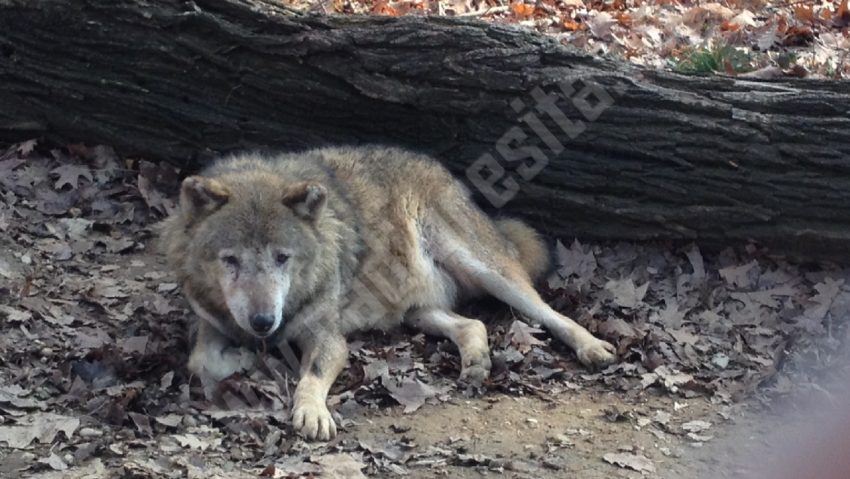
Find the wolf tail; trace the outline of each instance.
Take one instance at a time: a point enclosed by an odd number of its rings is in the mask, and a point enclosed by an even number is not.
[[[533,281],[537,281],[544,274],[548,271],[551,265],[551,258],[550,251],[536,231],[518,219],[501,219],[496,221],[497,228],[518,252],[518,259]]]

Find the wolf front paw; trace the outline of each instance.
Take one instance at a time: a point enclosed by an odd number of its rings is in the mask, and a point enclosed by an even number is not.
[[[611,364],[617,360],[615,347],[609,343],[594,337],[590,338],[583,345],[576,349],[576,353],[580,362],[587,367],[593,369],[599,369]]]
[[[461,383],[479,386],[489,377],[491,369],[491,361],[488,352],[486,351],[464,361],[459,380]]]
[[[326,441],[336,436],[337,431],[335,422],[330,412],[324,403],[317,401],[297,401],[293,409],[292,418],[294,428],[304,436],[307,440],[315,440]]]

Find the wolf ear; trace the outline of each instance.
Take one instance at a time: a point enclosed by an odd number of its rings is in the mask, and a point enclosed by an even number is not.
[[[288,190],[284,197],[284,204],[291,209],[299,216],[305,219],[314,220],[320,215],[326,203],[327,191],[325,187],[316,183],[305,182],[296,185]]]
[[[183,180],[181,187],[180,200],[180,205],[185,217],[190,220],[199,217],[216,209],[228,201],[229,193],[225,187],[218,181],[214,179],[197,176],[190,176]]]

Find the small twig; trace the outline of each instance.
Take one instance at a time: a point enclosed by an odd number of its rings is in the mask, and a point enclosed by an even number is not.
[[[476,12],[468,12],[456,15],[456,17],[467,17],[465,18],[474,17],[485,16],[491,14],[504,13],[508,11],[510,7],[508,6],[496,6],[494,7],[489,7],[488,9],[475,11]]]
[[[808,5],[814,7],[814,0],[800,0],[802,1],[797,1],[775,5],[773,6],[776,8],[780,8],[796,6],[801,5]]]

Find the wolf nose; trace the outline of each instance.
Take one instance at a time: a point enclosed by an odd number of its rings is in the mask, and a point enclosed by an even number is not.
[[[274,324],[274,318],[272,315],[264,314],[256,314],[250,318],[250,322],[251,326],[255,332],[260,333],[268,333],[271,329]]]

